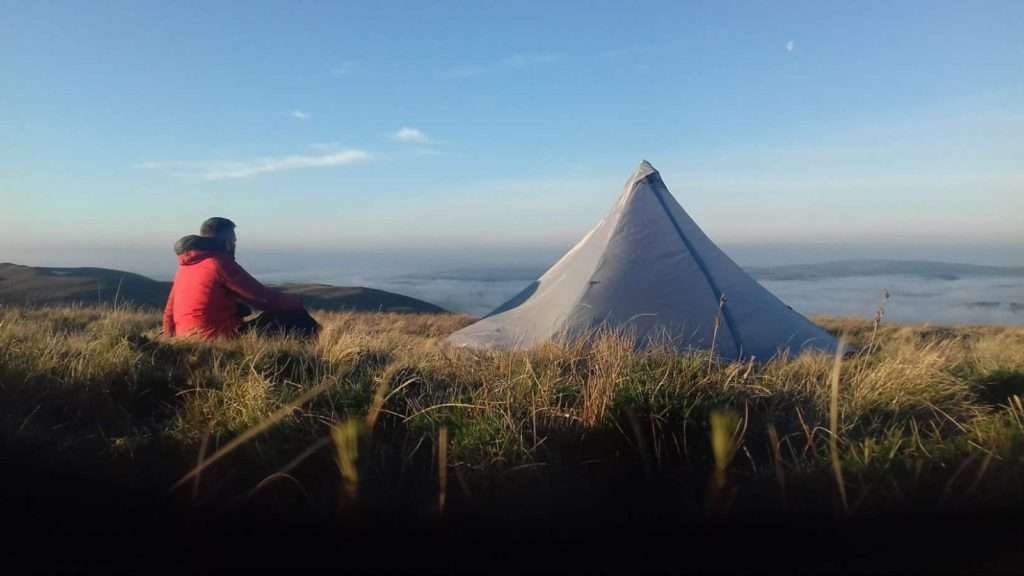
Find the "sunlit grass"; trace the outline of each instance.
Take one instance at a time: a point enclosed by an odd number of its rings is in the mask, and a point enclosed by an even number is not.
[[[35,446],[47,454],[97,469],[128,469],[150,461],[169,489],[177,482],[194,496],[224,500],[293,486],[307,497],[350,501],[393,500],[401,493],[435,510],[469,502],[502,482],[559,473],[565,482],[585,482],[594,466],[643,469],[643,478],[683,475],[691,485],[709,487],[742,509],[744,494],[769,485],[773,507],[871,512],[897,506],[953,507],[1021,502],[1024,482],[1024,329],[1005,327],[944,328],[897,326],[843,319],[817,319],[827,330],[844,335],[859,352],[842,360],[814,353],[764,363],[722,362],[707,353],[679,355],[662,346],[639,353],[623,335],[598,334],[588,343],[548,344],[527,352],[456,350],[443,337],[471,321],[461,316],[346,313],[317,314],[325,329],[317,342],[249,336],[225,342],[170,341],[159,336],[159,315],[142,310],[75,308],[40,310],[0,308],[0,400],[7,446]]]

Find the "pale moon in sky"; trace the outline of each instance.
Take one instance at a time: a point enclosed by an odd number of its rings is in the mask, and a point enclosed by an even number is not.
[[[791,52],[794,48],[795,44],[794,45],[794,41],[790,40],[791,41],[787,41],[786,45],[785,45],[787,52]]]

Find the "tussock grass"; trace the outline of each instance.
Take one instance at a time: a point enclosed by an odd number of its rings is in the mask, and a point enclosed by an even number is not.
[[[58,462],[74,462],[98,475],[115,470],[128,477],[141,468],[165,490],[180,480],[199,501],[257,500],[297,492],[310,509],[351,509],[339,505],[406,505],[428,509],[520,506],[526,493],[540,510],[558,500],[615,495],[622,486],[661,486],[679,511],[713,509],[718,514],[753,509],[870,512],[903,507],[1002,506],[1024,502],[1024,329],[1005,327],[913,327],[828,318],[817,319],[827,330],[844,335],[858,352],[841,360],[815,353],[763,363],[723,363],[707,353],[679,355],[662,345],[638,353],[628,336],[596,333],[589,343],[551,343],[526,352],[456,350],[443,337],[472,321],[463,316],[326,313],[316,315],[325,328],[316,343],[254,336],[223,342],[170,341],[159,336],[160,315],[142,310],[86,308],[37,309],[0,308],[0,398],[5,446],[33,448]]]

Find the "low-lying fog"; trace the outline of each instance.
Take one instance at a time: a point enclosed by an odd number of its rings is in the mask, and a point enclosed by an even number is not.
[[[956,246],[926,250],[885,246],[767,246],[725,247],[727,253],[781,299],[804,314],[873,317],[886,290],[891,295],[886,305],[886,319],[893,322],[945,324],[1024,324],[1024,251],[1019,246],[989,247]],[[302,282],[371,287],[401,293],[429,301],[450,310],[478,316],[488,312],[532,282],[569,247],[503,249],[468,247],[463,250],[433,250],[377,252],[271,254],[241,246],[237,258],[254,276],[267,283]],[[113,250],[93,250],[78,255],[68,252],[0,254],[0,259],[37,266],[99,266],[136,272],[169,281],[175,270],[175,259],[170,250]],[[934,266],[927,263],[872,265],[845,263],[815,268],[816,263],[853,259],[923,260],[1009,267],[1004,271],[963,266]]]
[[[968,267],[942,267],[936,271],[920,265],[909,267],[896,263],[862,274],[862,267],[851,262],[849,266],[821,268],[813,266],[790,266],[781,278],[766,267],[748,266],[757,280],[785,302],[804,314],[873,317],[888,291],[889,297],[885,304],[885,318],[893,322],[945,324],[1024,324],[1024,268],[1008,269],[1005,275],[997,270],[975,270]],[[270,282],[309,281],[343,285],[363,285],[405,294],[429,301],[450,310],[479,316],[487,313],[524,288],[558,258],[556,253],[542,263],[528,264],[516,259],[503,266],[449,262],[377,261],[334,266],[320,264],[306,269],[283,267],[263,272],[261,277]]]
[[[776,281],[760,280],[762,284],[785,302],[804,314],[873,317],[883,299],[884,290],[890,295],[885,307],[886,319],[893,322],[946,324],[1024,324],[1024,281],[1020,278],[964,278],[953,280],[942,280],[900,275],[852,277]],[[468,277],[460,278],[448,274],[424,275],[371,278],[365,276],[359,283],[409,295],[432,302],[448,309],[478,316],[485,314],[524,288],[535,276],[513,279]],[[352,278],[340,277],[330,283],[354,283]],[[289,274],[275,275],[278,281],[287,281]]]

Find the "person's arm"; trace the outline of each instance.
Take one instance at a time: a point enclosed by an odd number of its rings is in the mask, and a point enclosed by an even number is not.
[[[268,288],[251,276],[236,262],[229,258],[219,259],[221,277],[228,289],[244,301],[261,310],[270,311],[278,311],[299,310],[303,308],[302,298],[298,296],[281,293]]]
[[[174,290],[173,284],[167,300],[163,316],[163,334],[167,336],[174,336],[175,330],[173,312]]]

